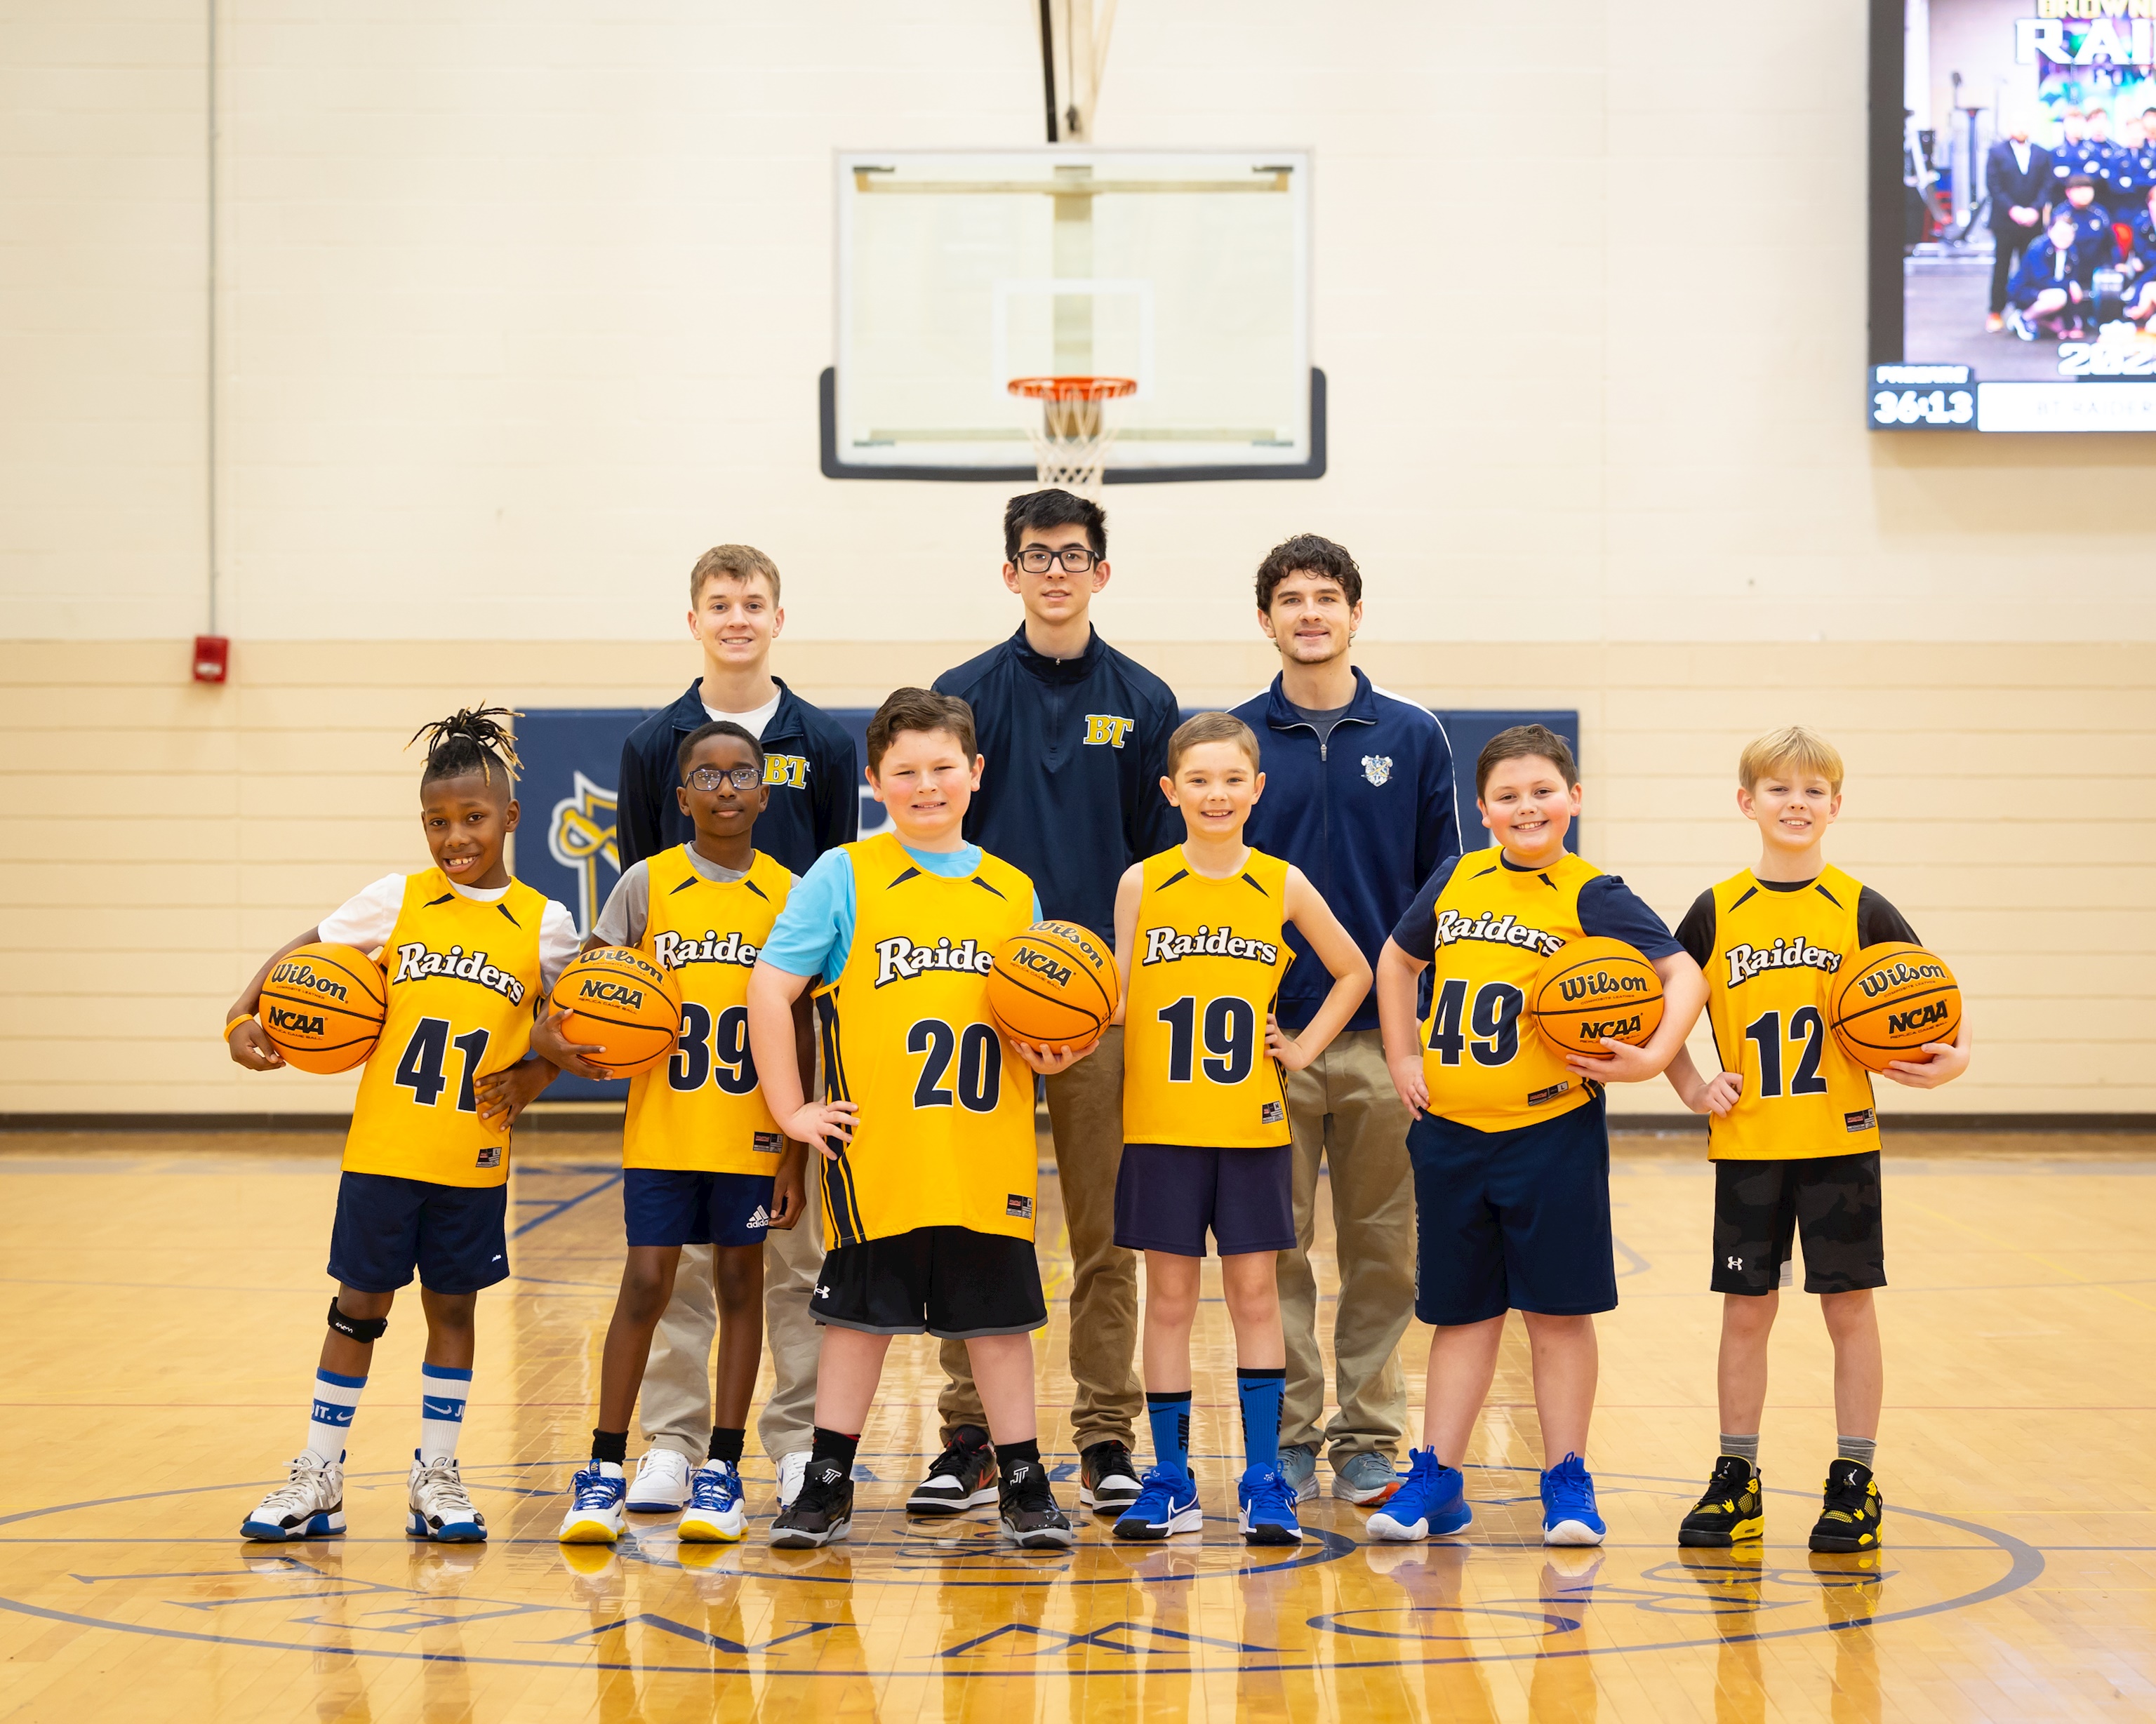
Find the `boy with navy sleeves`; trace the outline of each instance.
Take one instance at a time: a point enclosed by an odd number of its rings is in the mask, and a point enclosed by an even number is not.
[[[1406,1430],[1407,1393],[1397,1352],[1414,1301],[1414,1204],[1405,1143],[1409,1121],[1386,1069],[1375,998],[1366,994],[1344,1029],[1314,1060],[1285,1080],[1293,1154],[1296,1246],[1280,1254],[1276,1270],[1288,1359],[1279,1470],[1301,1501],[1315,1496],[1317,1450],[1327,1449],[1336,1497],[1365,1507],[1383,1501],[1398,1485],[1394,1465]],[[1428,710],[1378,690],[1350,659],[1363,614],[1363,576],[1346,548],[1316,535],[1298,535],[1273,549],[1256,572],[1258,622],[1281,654],[1281,670],[1268,690],[1234,711],[1262,740],[1269,790],[1250,811],[1250,843],[1301,870],[1373,966],[1392,927],[1442,859],[1459,849],[1451,748],[1442,726]],[[1338,1413],[1321,1429],[1326,1396],[1317,1283],[1310,1262],[1320,1163],[1328,1167],[1341,1283],[1332,1316]],[[1287,942],[1300,957],[1282,983],[1276,1014],[1283,1031],[1299,1034],[1321,1009],[1330,977],[1292,926]]]

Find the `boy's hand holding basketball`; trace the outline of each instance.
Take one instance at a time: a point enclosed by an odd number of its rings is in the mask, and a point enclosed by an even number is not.
[[[250,1070],[263,1071],[281,1069],[287,1064],[258,1019],[249,1017],[234,1025],[227,1038],[228,1049],[234,1062]]]
[[[1928,1043],[1922,1049],[1927,1058],[1921,1061],[1896,1060],[1884,1067],[1880,1075],[1910,1088],[1933,1089],[1958,1077],[1969,1065],[1971,1045],[1968,1019],[1964,1018],[1954,1044]]]
[[[569,1013],[557,1008],[542,1015],[534,1025],[531,1039],[532,1050],[544,1060],[570,1074],[595,1080],[608,1080],[621,1074],[593,1064],[585,1054],[604,1052],[604,1044],[569,1043],[561,1029]]]
[[[825,1140],[834,1137],[843,1142],[851,1142],[859,1106],[851,1101],[811,1101],[778,1121],[786,1137],[815,1147],[828,1159],[837,1160],[837,1154]]]
[[[480,1075],[474,1086],[480,1118],[488,1124],[506,1130],[513,1125],[526,1106],[550,1083],[556,1074],[550,1062],[544,1059],[527,1059],[509,1068]]]
[[[1599,1043],[1608,1057],[1584,1056],[1577,1053],[1567,1055],[1567,1068],[1580,1075],[1602,1082],[1643,1082],[1661,1075],[1670,1060],[1653,1050],[1652,1044],[1636,1045],[1604,1036]]]
[[[1042,1076],[1054,1076],[1065,1070],[1091,1053],[1097,1044],[1097,1040],[1075,1048],[1066,1045],[1053,1049],[1009,1037],[1010,1044],[1030,1069]]]

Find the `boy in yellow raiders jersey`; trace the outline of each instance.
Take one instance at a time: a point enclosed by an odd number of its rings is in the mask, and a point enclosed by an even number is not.
[[[683,1004],[680,1042],[670,1064],[632,1080],[622,1149],[628,1255],[603,1357],[599,1409],[588,1467],[577,1474],[559,1537],[563,1542],[616,1542],[629,1501],[625,1469],[629,1420],[641,1388],[654,1333],[670,1301],[685,1244],[711,1244],[718,1316],[713,1424],[706,1460],[693,1470],[677,1536],[691,1542],[738,1541],[744,1525],[739,1469],[760,1357],[766,1232],[794,1226],[804,1211],[803,1145],[784,1141],[767,1104],[747,1044],[746,999],[749,974],[794,881],[784,865],[753,849],[753,827],[769,802],[762,747],[748,729],[719,721],[694,730],[677,748],[678,803],[693,823],[694,839],[634,864],[619,880],[586,944],[633,947],[679,977]],[[608,1075],[588,1060],[604,1046],[567,1043],[557,1010],[534,1029],[535,1047],[554,1064],[583,1075]],[[814,1067],[806,1000],[798,1003],[793,1058],[803,1082]]]
[[[822,1326],[812,1453],[803,1485],[770,1531],[774,1547],[806,1548],[845,1537],[852,1516],[852,1465],[891,1335],[927,1333],[966,1341],[1001,1475],[963,1506],[998,1496],[1003,1532],[1024,1548],[1066,1548],[1074,1540],[1039,1456],[1030,1333],[1047,1322],[1034,1244],[1036,1157],[1033,1075],[1065,1070],[1084,1050],[1046,1050],[1003,1038],[988,1008],[987,976],[995,947],[1040,918],[1030,879],[963,839],[963,819],[982,772],[971,708],[960,699],[908,687],[888,696],[867,727],[868,783],[890,811],[892,830],[824,854],[801,880],[761,952],[748,994],[750,1040],[773,1113],[788,1135],[820,1146],[829,1250],[809,1309]],[[807,1103],[790,1060],[793,1004],[818,977],[827,1101]]]
[[[1883,1389],[1882,1354],[1872,1290],[1885,1285],[1879,1137],[1869,1073],[1842,1051],[1827,1022],[1837,972],[1864,947],[1917,936],[1880,894],[1824,862],[1823,838],[1840,809],[1844,763],[1830,743],[1799,726],[1758,738],[1740,756],[1738,808],[1761,832],[1760,861],[1698,896],[1676,936],[1707,973],[1712,1035],[1723,1070],[1708,1080],[1681,1051],[1666,1075],[1688,1109],[1709,1114],[1709,1149],[1716,1175],[1712,1288],[1725,1295],[1718,1367],[1720,1452],[1706,1492],[1679,1529],[1681,1547],[1725,1547],[1764,1534],[1758,1444],[1768,1376],[1768,1342],[1794,1238],[1802,1232],[1806,1291],[1816,1295],[1833,1344],[1838,1444],[1810,1548],[1830,1553],[1877,1547],[1884,1506],[1872,1474]],[[1922,1061],[1895,1061],[1883,1075],[1910,1087],[1933,1088],[1960,1075],[1969,1061],[1969,1028],[1965,1016],[1955,1044],[1928,1044]]]
[[[1185,841],[1126,870],[1116,893],[1116,924],[1124,1024],[1123,1154],[1116,1190],[1116,1244],[1146,1254],[1142,1371],[1157,1460],[1114,1528],[1118,1539],[1154,1540],[1200,1528],[1203,1518],[1188,1463],[1192,1378],[1190,1341],[1209,1229],[1220,1256],[1224,1289],[1235,1337],[1245,1463],[1237,1489],[1240,1530],[1250,1544],[1299,1544],[1295,1490],[1280,1475],[1278,1439],[1286,1356],[1275,1272],[1277,1253],[1295,1246],[1292,1151],[1281,1069],[1301,1070],[1321,1055],[1368,994],[1371,972],[1355,942],[1299,869],[1246,845],[1243,831],[1265,785],[1256,735],[1235,715],[1214,711],[1185,721],[1169,739],[1161,790],[1183,817]],[[1291,954],[1283,930],[1292,924],[1332,976],[1333,985],[1297,1038],[1282,1034],[1272,1010]]]
[[[413,875],[387,875],[272,954],[233,1004],[225,1035],[233,1060],[249,1070],[270,1070],[285,1064],[253,1015],[270,969],[290,950],[321,940],[381,954],[388,985],[388,1017],[362,1075],[343,1161],[327,1273],[337,1280],[316,1375],[307,1446],[240,1529],[244,1537],[275,1542],[341,1533],[344,1444],[395,1294],[418,1274],[429,1333],[422,1376],[422,1434],[408,1484],[410,1536],[454,1543],[484,1540],[487,1529],[459,1478],[455,1452],[473,1373],[476,1292],[507,1277],[506,1217],[511,1127],[524,1106],[555,1075],[553,1066],[527,1054],[536,1006],[576,951],[576,930],[567,910],[510,876],[504,849],[519,819],[511,772],[516,761],[501,708],[462,711],[421,731],[429,741],[420,788],[421,822],[434,864]]]
[[[1410,1540],[1462,1530],[1471,1520],[1460,1470],[1493,1376],[1507,1308],[1522,1311],[1532,1353],[1534,1393],[1545,1454],[1541,1486],[1546,1545],[1599,1545],[1605,1533],[1584,1460],[1599,1367],[1594,1315],[1616,1306],[1603,1085],[1656,1076],[1680,1051],[1706,996],[1701,972],[1658,917],[1620,880],[1565,850],[1565,835],[1581,808],[1581,789],[1569,747],[1547,727],[1531,724],[1500,732],[1476,760],[1477,805],[1496,845],[1440,865],[1379,953],[1377,988],[1388,1066],[1414,1118],[1408,1140],[1418,1205],[1417,1316],[1432,1326],[1422,1448],[1413,1452],[1408,1481],[1368,1522],[1379,1539]],[[1544,959],[1574,940],[1614,936],[1640,950],[1664,983],[1665,1017],[1652,1038],[1638,1048],[1604,1038],[1600,1058],[1561,1054],[1524,1014],[1528,990]],[[1434,967],[1431,1015],[1417,1023],[1417,977]]]

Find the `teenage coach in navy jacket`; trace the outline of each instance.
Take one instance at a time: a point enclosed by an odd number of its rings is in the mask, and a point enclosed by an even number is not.
[[[1233,710],[1260,738],[1265,784],[1245,830],[1249,844],[1303,870],[1372,962],[1425,878],[1460,846],[1450,740],[1429,710],[1378,690],[1349,658],[1363,608],[1363,577],[1344,547],[1312,534],[1277,546],[1260,564],[1255,582],[1260,623],[1279,651],[1282,670],[1266,691]],[[1317,1449],[1328,1447],[1335,1497],[1368,1506],[1391,1494],[1408,1409],[1397,1348],[1413,1309],[1415,1256],[1414,1192],[1405,1141],[1411,1120],[1389,1080],[1373,994],[1318,1060],[1285,1080],[1294,1147],[1296,1249],[1278,1257],[1278,1281],[1287,1354],[1280,1469],[1302,1499],[1315,1495]],[[1324,1393],[1311,1252],[1316,1184],[1321,1160],[1329,1164],[1341,1287],[1335,1312],[1337,1415],[1320,1431]],[[1287,937],[1297,957],[1282,983],[1276,1017],[1290,1034],[1308,1023],[1330,986],[1327,972],[1291,928]]]
[[[1065,490],[1047,489],[1012,499],[1004,518],[1004,582],[1024,604],[1024,623],[1009,639],[936,679],[934,689],[971,705],[985,769],[964,821],[964,836],[1030,875],[1047,918],[1081,923],[1112,949],[1114,893],[1129,865],[1182,841],[1182,817],[1161,793],[1168,741],[1180,720],[1175,696],[1163,680],[1102,640],[1090,622],[1090,600],[1108,581],[1105,516],[1097,504]],[[1114,1198],[1122,1152],[1122,1029],[1111,1027],[1091,1055],[1045,1083],[1072,1265],[1069,1362],[1075,1388],[1072,1434],[1081,1456],[1080,1501],[1097,1512],[1121,1511],[1139,1491],[1130,1451],[1144,1393],[1132,1367],[1137,1337],[1136,1257],[1114,1243]],[[994,1463],[963,1342],[945,1342],[940,1357],[949,1383],[939,1403],[947,1448],[908,1506],[929,1513],[979,1488]]]

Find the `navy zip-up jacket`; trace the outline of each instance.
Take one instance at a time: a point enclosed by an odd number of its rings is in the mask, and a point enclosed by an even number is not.
[[[1355,699],[1324,742],[1285,697],[1277,675],[1266,691],[1232,709],[1259,736],[1265,785],[1245,829],[1249,844],[1301,868],[1374,967],[1383,944],[1426,878],[1446,858],[1460,849],[1451,747],[1443,726],[1430,710],[1380,690],[1358,668]],[[1311,1021],[1331,988],[1331,977],[1299,933],[1291,927],[1287,939],[1296,957],[1282,984],[1276,1015],[1291,1035]],[[1373,988],[1346,1027],[1358,1031],[1378,1027]]]
[[[859,767],[852,739],[837,721],[775,679],[781,699],[762,736],[770,794],[767,810],[755,823],[753,844],[797,875],[803,875],[823,852],[855,839],[859,833]],[[695,836],[693,823],[679,809],[677,757],[681,740],[711,720],[701,697],[701,677],[671,706],[640,722],[624,744],[619,777],[616,836],[622,870]]]
[[[1116,886],[1128,865],[1182,841],[1181,816],[1160,793],[1168,742],[1180,720],[1176,698],[1163,680],[1093,634],[1077,659],[1050,659],[1029,648],[1022,626],[1009,639],[936,679],[935,691],[966,700],[973,708],[985,771],[963,823],[964,837],[1030,875],[1047,918],[1075,921],[1112,943]]]

